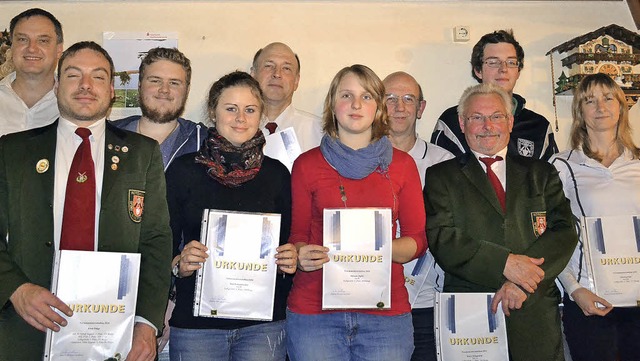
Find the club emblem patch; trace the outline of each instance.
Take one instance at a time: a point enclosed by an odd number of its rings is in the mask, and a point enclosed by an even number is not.
[[[144,200],[145,192],[140,190],[129,189],[128,198],[128,209],[129,215],[132,221],[137,223],[141,223],[144,206]]]
[[[518,138],[517,143],[518,147],[518,151],[521,156],[528,157],[533,157],[534,153],[534,142],[526,139]]]
[[[547,225],[546,216],[546,212],[531,212],[531,216],[533,231],[535,236],[538,237],[544,233],[546,229]]]

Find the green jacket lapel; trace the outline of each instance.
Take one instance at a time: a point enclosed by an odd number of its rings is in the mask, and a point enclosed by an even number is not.
[[[126,166],[129,150],[131,146],[125,141],[126,133],[107,122],[105,133],[105,151],[104,170],[102,190],[101,201],[104,205],[109,199],[110,193],[119,176],[122,172],[122,168]]]
[[[495,210],[501,214],[504,213],[493,188],[487,177],[486,173],[482,168],[479,162],[473,153],[469,152],[460,157],[461,166],[462,173],[466,176],[469,181],[488,202],[492,205]]]
[[[515,157],[507,155],[506,160],[506,181],[507,185],[506,190],[506,209],[516,209],[516,204],[520,198],[519,193],[523,191],[526,187],[523,186],[530,180],[525,179],[529,170]]]
[[[35,195],[39,195],[49,205],[53,205],[53,194],[55,174],[55,161],[58,120],[50,125],[40,129],[36,133],[32,135],[29,141],[30,146],[30,150],[27,156],[28,158],[26,172],[33,172],[37,173],[37,177],[29,177],[27,173],[23,175],[25,180],[22,185],[28,187],[28,192]],[[54,212],[51,212],[52,217]]]

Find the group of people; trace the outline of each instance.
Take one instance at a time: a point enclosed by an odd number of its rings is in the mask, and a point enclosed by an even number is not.
[[[583,216],[639,214],[640,150],[632,143],[625,96],[619,86],[604,73],[584,77],[574,94],[571,149],[559,154],[548,120],[525,107],[525,99],[513,92],[524,63],[524,51],[510,31],[499,30],[482,36],[471,54],[472,76],[480,83],[465,90],[458,104],[442,113],[429,143],[415,133],[426,104],[421,87],[411,75],[398,70],[381,80],[369,67],[357,64],[342,68],[330,83],[321,118],[294,108],[291,100],[300,80],[300,58],[284,43],[271,43],[256,52],[250,73],[235,70],[212,83],[207,101],[208,126],[181,118],[189,92],[192,64],[178,49],[152,48],[142,60],[139,71],[139,97],[142,115],[113,121],[107,120],[114,93],[114,66],[110,55],[95,42],[81,41],[63,51],[62,25],[51,13],[34,7],[14,17],[10,25],[14,71],[0,82],[0,246],[0,360],[34,360],[42,358],[45,331],[63,328],[74,312],[50,291],[53,256],[61,248],[141,253],[142,258],[134,334],[128,360],[153,360],[157,357],[174,360],[436,360],[433,311],[435,292],[493,292],[493,312],[500,306],[506,315],[511,360],[564,360],[562,324],[573,360],[640,360],[640,315],[637,308],[613,308],[606,299],[592,292],[575,221]],[[209,259],[209,250],[199,241],[203,209],[281,214],[280,242],[274,259],[278,269],[272,322],[194,317],[195,272]],[[323,209],[357,207],[391,208],[393,230],[390,310],[322,310],[322,267],[330,261],[323,243]],[[304,153],[295,160],[292,171],[263,151],[269,134],[292,127]],[[402,265],[419,257],[433,270],[410,304]],[[566,292],[563,301],[555,279],[559,279]]]

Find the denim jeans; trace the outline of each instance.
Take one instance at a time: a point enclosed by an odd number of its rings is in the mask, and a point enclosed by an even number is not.
[[[286,356],[285,339],[285,321],[276,321],[232,330],[206,329],[186,329],[172,326],[170,336],[170,361],[284,361]]]
[[[339,312],[314,315],[298,314],[287,310],[287,350],[291,361],[409,361],[414,348],[412,319],[410,313],[394,316],[383,316],[354,312]]]

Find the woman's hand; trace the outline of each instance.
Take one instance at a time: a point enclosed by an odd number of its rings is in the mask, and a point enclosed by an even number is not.
[[[572,297],[581,309],[586,316],[598,315],[599,316],[604,316],[610,312],[614,307],[606,300],[596,295],[587,289],[585,288],[579,288],[571,294]],[[598,302],[601,306],[596,305]]]
[[[296,248],[293,244],[288,243],[280,246],[276,249],[277,252],[275,256],[278,267],[280,271],[291,274],[295,273],[298,258],[298,254]]]
[[[309,245],[303,242],[299,242],[295,246],[298,252],[298,268],[303,271],[308,272],[317,270],[322,268],[324,263],[327,263],[329,260],[328,254],[329,248],[318,245]]]
[[[179,269],[178,273],[180,278],[191,276],[194,272],[202,267],[202,263],[210,256],[206,253],[209,249],[197,240],[193,240],[184,247],[179,257]]]

